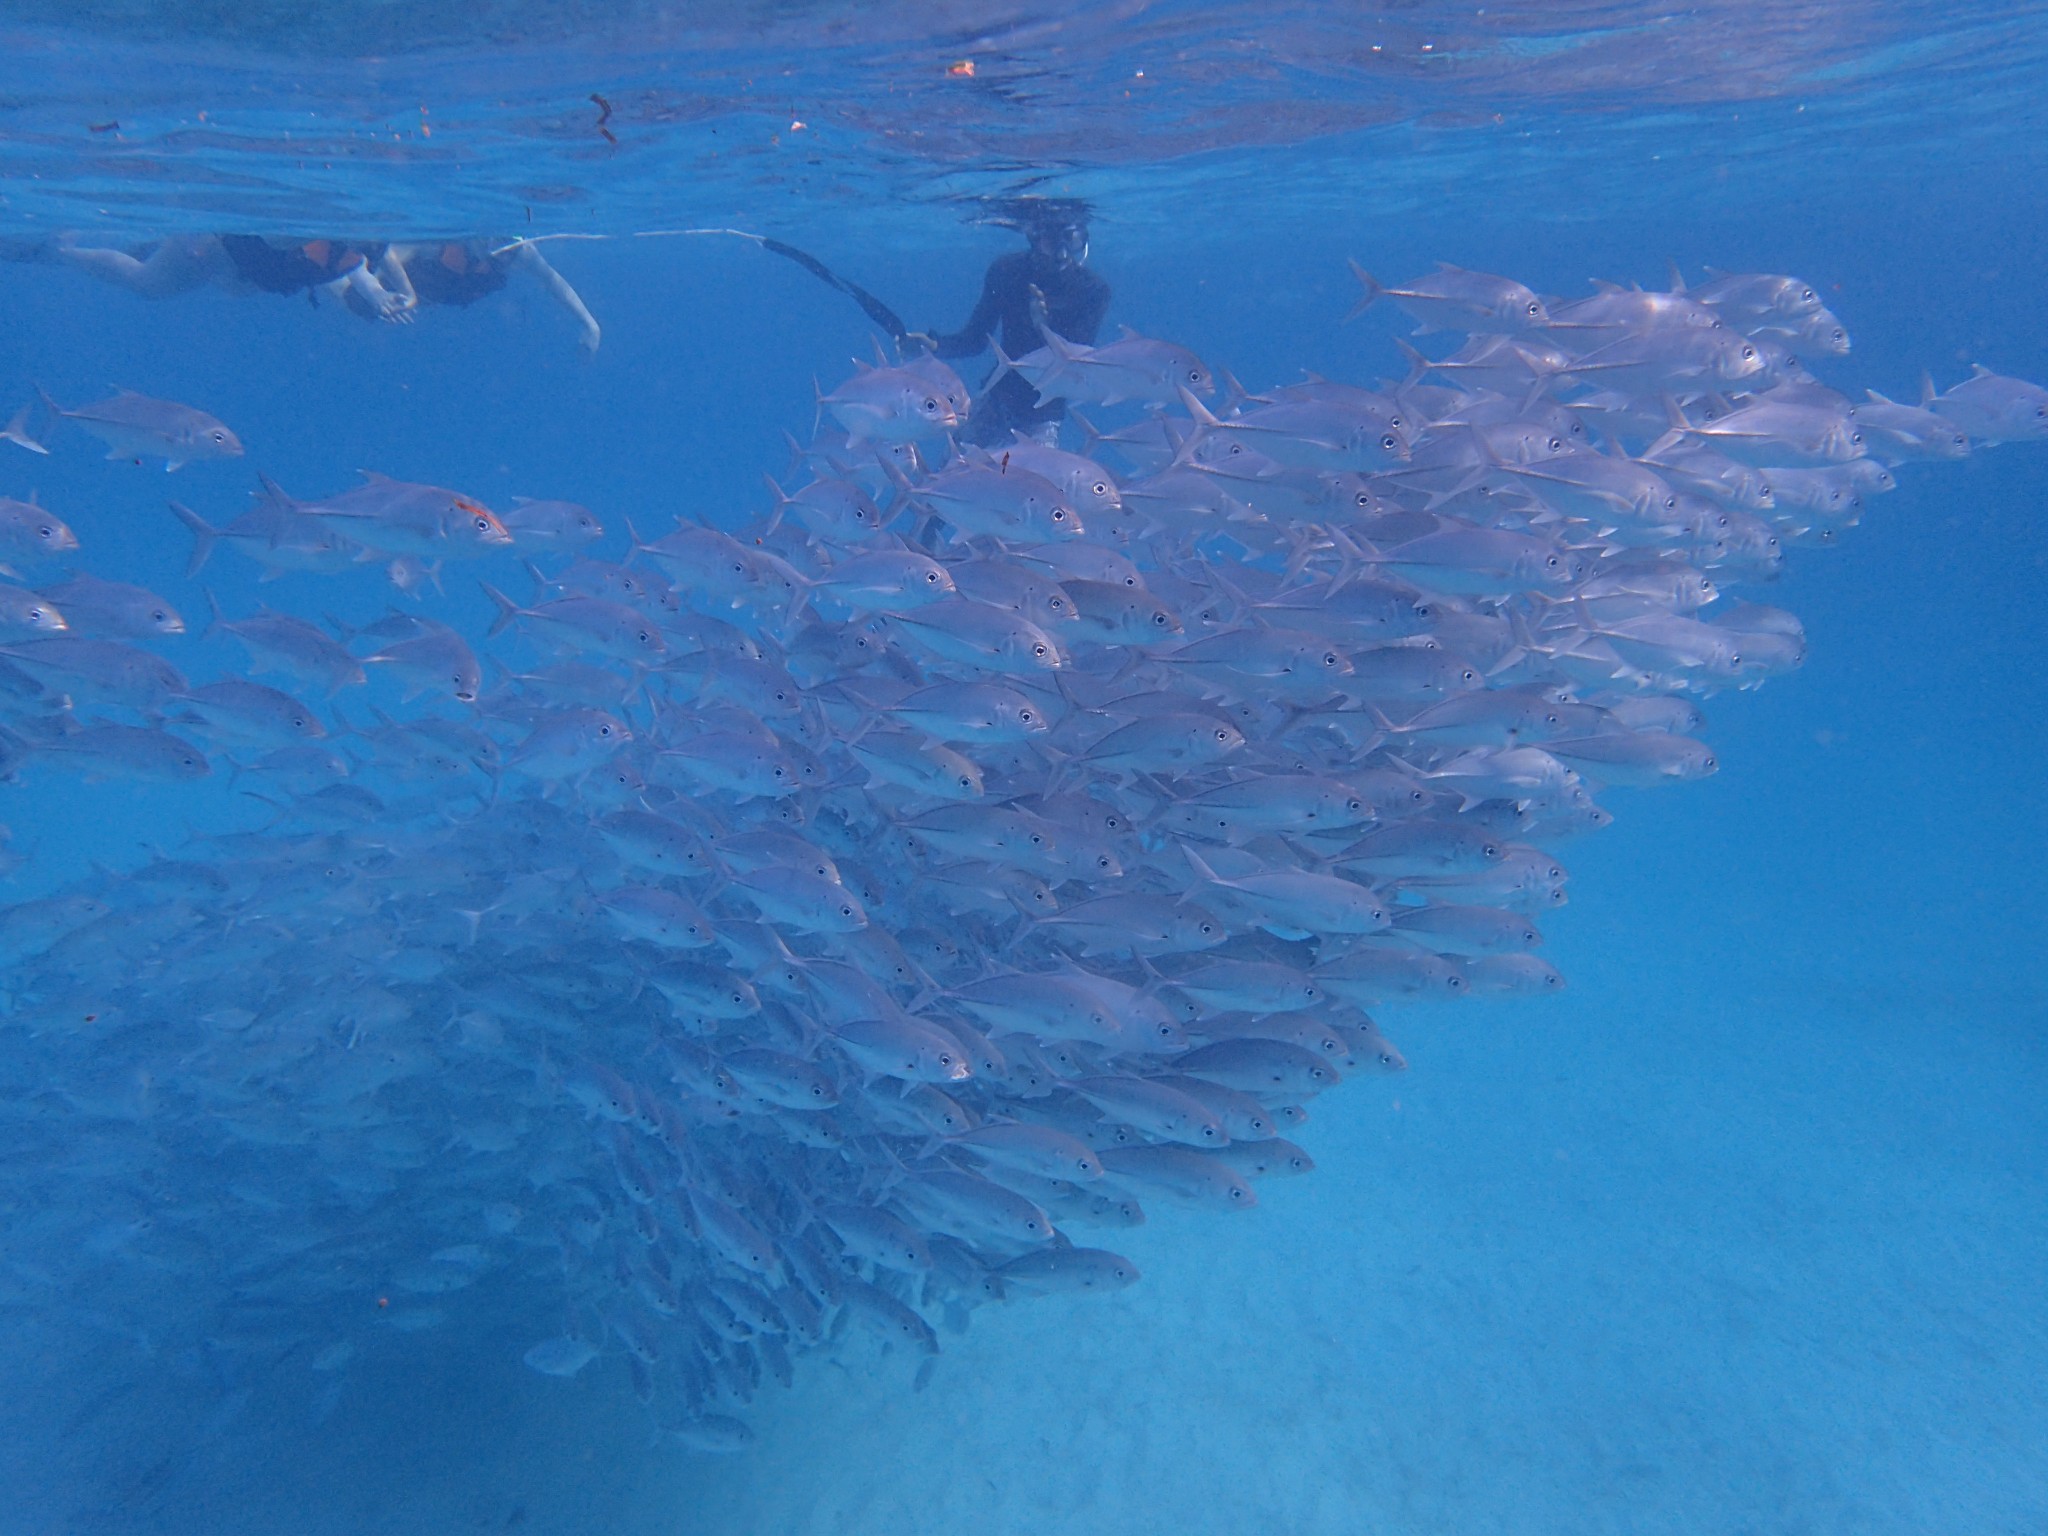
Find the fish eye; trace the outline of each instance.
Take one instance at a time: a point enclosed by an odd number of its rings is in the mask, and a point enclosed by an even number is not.
[[[609,737],[613,732],[613,728],[608,724],[604,724],[599,726],[599,735],[602,737]]]
[[[1067,513],[1063,509],[1055,508],[1051,514],[1052,521],[1056,523],[1065,521]]]
[[[1109,487],[1105,482],[1097,481],[1092,487],[1092,493],[1098,496],[1106,496],[1109,492]]]
[[[1162,612],[1158,612],[1153,615],[1152,621],[1156,626],[1165,627],[1167,623],[1167,616]]]
[[[1189,381],[1197,383],[1201,382],[1204,376],[1202,370],[1198,369],[1190,369],[1188,375]]]
[[[1337,667],[1340,663],[1341,659],[1337,652],[1326,652],[1322,659],[1322,664],[1328,667]]]
[[[1561,568],[1561,562],[1558,556],[1553,554],[1546,556],[1546,567],[1553,570]]]
[[[1026,708],[1019,711],[1019,718],[1022,723],[1029,724],[1033,723],[1037,718],[1033,710]]]
[[[1564,446],[1563,441],[1555,436],[1551,436],[1547,441],[1547,445],[1550,450],[1554,452],[1561,451]]]
[[[923,408],[927,411],[936,411],[939,407],[939,403],[936,399],[928,398],[923,401]]]
[[[1469,684],[1476,685],[1479,680],[1478,675],[1474,669],[1468,667],[1461,670],[1460,676],[1461,680]]]
[[[1532,301],[1526,307],[1526,313],[1532,317],[1538,315],[1541,311],[1541,307],[1539,302]]]
[[[924,578],[928,584],[936,585],[940,579],[940,573],[936,571],[927,571]]]
[[[1852,444],[1860,445],[1863,441],[1863,435],[1859,432],[1853,432],[1850,438]]]
[[[45,539],[49,539],[55,537],[55,532],[54,528],[48,525],[43,525],[38,527],[37,532],[38,536]]]
[[[1392,434],[1385,434],[1381,440],[1381,445],[1384,451],[1393,451],[1397,446],[1397,441]]]
[[[222,431],[216,430],[211,435],[214,442],[218,444],[226,442],[226,434]]]

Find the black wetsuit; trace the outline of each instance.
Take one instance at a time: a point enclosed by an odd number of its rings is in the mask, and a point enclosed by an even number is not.
[[[420,247],[405,267],[420,304],[466,306],[506,287],[513,260],[509,253],[491,254],[486,247],[448,242],[438,247]]]
[[[374,264],[383,255],[383,245],[363,247],[336,240],[318,239],[295,245],[275,245],[261,237],[231,234],[219,236],[221,247],[241,278],[262,291],[286,295],[309,290],[345,275],[359,260]]]
[[[958,332],[937,337],[936,354],[946,360],[980,355],[998,329],[1004,353],[1013,359],[1044,345],[1031,313],[1031,287],[1044,293],[1047,327],[1064,339],[1092,346],[1109,306],[1110,288],[1104,279],[1084,266],[1061,263],[1032,249],[999,257],[987,270],[982,294],[972,314]],[[967,437],[980,444],[1006,441],[1013,429],[1025,432],[1064,418],[1064,402],[1055,398],[1041,404],[1033,387],[1014,372],[1001,378],[975,408]]]

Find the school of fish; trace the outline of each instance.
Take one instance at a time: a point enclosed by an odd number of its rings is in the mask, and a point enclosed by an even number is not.
[[[247,651],[245,672],[201,682],[178,667],[188,621],[149,589],[99,578],[56,508],[0,499],[0,765],[18,824],[50,775],[186,780],[229,771],[267,804],[258,829],[218,833],[0,912],[5,1038],[0,1305],[25,1312],[83,1306],[147,1358],[198,1342],[255,1370],[303,1366],[316,1411],[331,1411],[355,1360],[428,1328],[475,1330],[555,1377],[611,1362],[664,1433],[705,1452],[744,1447],[746,1406],[800,1356],[860,1332],[923,1361],[978,1307],[1033,1293],[1111,1291],[1138,1278],[1113,1236],[1157,1200],[1242,1211],[1263,1179],[1307,1171],[1304,1106],[1347,1076],[1405,1066],[1370,1011],[1412,999],[1558,989],[1539,926],[1567,897],[1559,845],[1608,823],[1602,793],[1712,774],[1700,702],[1800,665],[1799,619],[1744,595],[1777,574],[1789,546],[1832,543],[1906,465],[2048,435],[2048,391],[1984,371],[1917,404],[1840,395],[1808,371],[1849,342],[1809,284],[1762,274],[1550,299],[1506,279],[1447,267],[1395,287],[1359,270],[1360,308],[1397,307],[1420,324],[1398,384],[1307,379],[1251,395],[1184,347],[1135,335],[1091,347],[1058,338],[998,366],[1068,404],[1071,444],[961,445],[975,399],[928,356],[862,368],[820,399],[816,437],[746,526],[633,528],[625,558],[599,559],[600,519],[566,501],[492,509],[462,492],[368,476],[357,486],[261,490],[234,518],[174,503],[193,561],[254,560],[297,604],[209,618]],[[204,412],[126,393],[93,407],[25,406],[3,436],[40,454],[80,428],[138,462],[241,457],[243,442]],[[395,584],[389,618],[354,631],[320,621],[322,579],[370,565]],[[481,580],[497,617],[468,634],[435,614],[455,581]]]

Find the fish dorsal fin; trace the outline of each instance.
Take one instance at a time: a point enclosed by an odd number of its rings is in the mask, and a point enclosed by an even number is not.
[[[1602,295],[1618,293],[1627,291],[1622,285],[1604,280],[1595,278],[1590,280],[1591,285],[1597,293]]]
[[[367,483],[374,484],[381,484],[394,483],[391,477],[380,472],[359,468],[358,472]]]
[[[1980,364],[1971,364],[1972,372],[1972,378],[1983,378],[1993,376],[1992,371]]]
[[[1673,294],[1682,294],[1686,292],[1687,286],[1677,263],[1674,258],[1668,262],[1668,274],[1671,285],[1669,292]]]
[[[1879,403],[1890,404],[1894,403],[1890,398],[1873,389],[1866,389],[1866,394],[1870,400]]]
[[[1129,325],[1120,323],[1118,327],[1120,338],[1127,340],[1143,339],[1141,334]]]
[[[1435,263],[1437,271],[1449,273],[1463,273],[1465,269],[1443,260],[1439,260]]]

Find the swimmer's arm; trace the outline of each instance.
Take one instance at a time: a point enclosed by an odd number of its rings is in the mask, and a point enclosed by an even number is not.
[[[576,291],[545,259],[534,243],[526,242],[518,245],[515,260],[531,268],[553,297],[569,311],[582,328],[579,343],[586,354],[594,356],[601,342],[601,329]]]
[[[411,246],[389,245],[385,250],[378,264],[379,277],[383,287],[400,297],[406,309],[411,310],[418,308],[418,298],[411,282],[405,264],[415,248]]]
[[[378,319],[397,323],[408,323],[414,318],[406,296],[388,291],[371,271],[367,261],[359,256],[343,275],[322,286],[332,295],[339,298],[345,290],[353,289]]]

